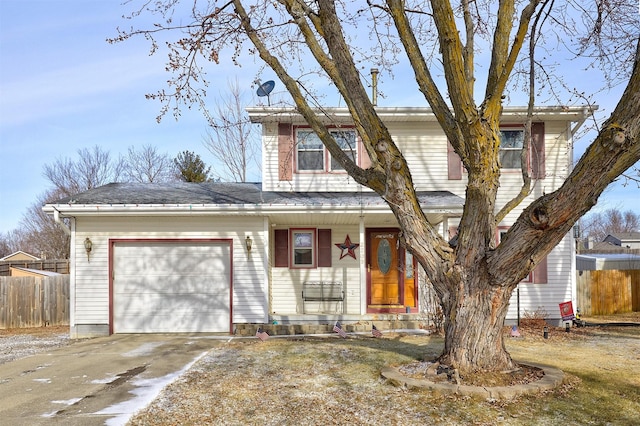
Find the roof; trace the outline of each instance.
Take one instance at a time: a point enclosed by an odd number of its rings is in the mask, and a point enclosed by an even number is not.
[[[18,267],[13,266],[10,269],[14,270],[18,270],[27,273],[35,275],[46,276],[59,276],[63,274],[61,274],[57,272],[51,271],[42,270],[30,268]]]
[[[19,260],[41,260],[38,257],[25,252],[20,250],[15,252],[4,257],[0,258],[0,261]]]
[[[631,270],[640,269],[640,255],[636,254],[622,253],[596,253],[592,254],[584,254],[576,255],[576,270]]]
[[[378,194],[367,190],[356,192],[274,192],[262,191],[260,183],[197,183],[175,182],[162,184],[152,183],[112,183],[47,204],[45,211],[101,211],[133,209],[151,209],[155,211],[186,210],[214,211],[224,208],[227,212],[230,209],[252,211],[262,210],[267,211],[274,208],[291,207],[315,207],[319,209],[335,207],[370,209],[383,208],[388,209],[387,205]],[[424,210],[434,211],[443,210],[461,211],[465,199],[447,191],[422,191],[417,193]]]
[[[640,241],[640,232],[623,232],[621,233],[612,233],[608,235],[609,237],[609,235],[615,238],[620,241]]]

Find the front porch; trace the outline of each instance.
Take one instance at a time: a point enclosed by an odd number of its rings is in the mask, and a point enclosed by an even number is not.
[[[239,336],[254,336],[259,328],[271,335],[329,334],[334,333],[333,328],[336,321],[340,321],[343,329],[348,333],[361,332],[370,332],[374,324],[379,331],[422,330],[434,329],[432,324],[424,314],[378,314],[356,315],[341,314],[303,315],[271,315],[269,324],[234,324],[234,335]]]

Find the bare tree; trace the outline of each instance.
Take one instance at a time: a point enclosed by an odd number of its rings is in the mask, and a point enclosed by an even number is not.
[[[15,252],[20,249],[15,248],[14,242],[15,240],[13,235],[16,231],[9,231],[5,233],[0,233],[0,257],[4,257]]]
[[[53,163],[44,165],[44,175],[53,185],[56,190],[63,196],[71,196],[80,192],[119,180],[124,166],[122,159],[113,160],[109,152],[103,150],[100,146],[94,146],[92,149],[84,148],[77,150],[78,158],[74,160],[67,157],[58,159]]]
[[[133,146],[129,147],[127,155],[123,160],[123,173],[125,180],[129,182],[152,183],[168,182],[177,180],[176,175],[176,170],[173,162],[168,154],[160,154],[155,146],[148,144],[143,146],[138,150]]]
[[[22,250],[50,259],[65,259],[69,258],[70,246],[70,237],[54,220],[54,219],[43,212],[42,207],[44,204],[58,200],[64,196],[61,190],[53,189],[39,196],[36,200],[27,210],[19,224],[19,243]]]
[[[223,171],[220,175],[223,179],[238,182],[247,182],[247,173],[251,167],[259,169],[255,154],[259,152],[259,138],[255,131],[255,127],[250,121],[244,108],[243,95],[237,80],[228,84],[229,91],[227,96],[221,95],[216,102],[214,110],[209,117],[210,128],[203,144],[222,165]]]
[[[606,236],[610,234],[636,232],[640,232],[640,213],[636,213],[630,210],[623,212],[616,209],[609,209],[603,212],[592,213],[584,217],[581,221],[581,228],[583,233],[583,237],[590,238],[596,241],[603,241]]]
[[[640,159],[640,48],[637,2],[629,0],[596,0],[592,2],[532,0],[472,1],[373,1],[353,6],[352,2],[281,0],[230,1],[219,4],[192,2],[188,12],[175,7],[176,1],[145,2],[137,12],[157,12],[162,20],[151,28],[121,32],[114,42],[140,33],[153,41],[162,30],[179,30],[179,41],[170,44],[168,69],[175,72],[169,90],[150,95],[163,102],[162,114],[193,102],[205,102],[206,86],[201,60],[219,62],[230,48],[233,61],[239,61],[246,43],[252,58],[257,55],[273,70],[286,88],[297,112],[301,114],[329,151],[355,181],[375,191],[387,202],[402,231],[402,244],[412,253],[431,279],[444,313],[445,346],[439,361],[465,372],[508,370],[515,366],[504,346],[502,329],[510,298],[518,283],[561,241],[578,219],[591,209],[607,186]],[[500,220],[525,197],[503,205],[496,203],[500,177],[499,136],[503,98],[512,90],[524,89],[530,96],[529,130],[536,96],[542,93],[536,85],[542,76],[549,99],[559,102],[568,87],[557,77],[564,67],[550,63],[568,53],[591,59],[606,72],[606,79],[628,82],[618,104],[561,188],[534,200],[521,214],[497,246],[494,238]],[[466,200],[455,247],[450,245],[427,220],[418,202],[407,162],[373,106],[360,73],[363,64],[377,63],[391,72],[401,52],[409,60],[418,87],[467,171]],[[363,170],[344,152],[328,130],[311,88],[324,77],[336,89],[349,111],[373,166]],[[477,49],[486,49],[489,58],[485,76],[475,72]],[[525,167],[521,193],[530,193]],[[520,76],[527,76],[525,84],[514,88]],[[186,19],[174,19],[181,12],[192,14]],[[479,83],[485,93],[474,95]],[[361,35],[368,28],[371,42]],[[562,55],[551,50],[566,48]]]

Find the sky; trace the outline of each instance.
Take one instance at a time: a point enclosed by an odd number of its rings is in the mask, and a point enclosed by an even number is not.
[[[199,154],[205,163],[215,165],[213,157],[202,144],[207,131],[206,122],[197,108],[183,111],[179,121],[168,114],[159,124],[156,120],[162,106],[158,101],[146,100],[145,95],[165,88],[170,75],[164,71],[165,55],[149,56],[149,45],[142,37],[113,45],[106,43],[107,38],[115,36],[117,26],[128,27],[129,23],[121,17],[130,10],[119,0],[0,0],[0,234],[17,228],[23,215],[50,186],[43,174],[44,166],[62,158],[75,159],[79,149],[99,146],[116,156],[126,153],[130,146],[153,145],[173,158],[180,152],[188,150]],[[414,86],[406,84],[408,76],[397,74],[393,78],[380,76],[380,88],[387,96],[379,99],[379,106],[425,106]],[[248,88],[253,106],[260,102],[251,86],[259,66],[239,68],[223,63],[209,76],[213,84],[208,91],[210,95],[223,93],[230,80],[237,78],[241,87]],[[616,184],[601,197],[596,209],[615,208],[640,212],[640,191],[634,183],[626,187]],[[596,99],[603,113],[610,113],[620,92],[615,91]],[[260,77],[263,82],[275,77],[266,70]],[[585,150],[586,141],[575,145],[578,153]],[[260,180],[255,174],[248,180]]]

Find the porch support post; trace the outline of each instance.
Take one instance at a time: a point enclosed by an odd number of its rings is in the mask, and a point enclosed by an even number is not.
[[[365,228],[364,217],[365,216],[361,215],[359,221],[359,230],[360,252],[359,266],[360,268],[360,314],[365,316],[367,307],[366,305],[367,301],[367,291],[366,284],[367,286],[366,273],[366,254],[368,249],[366,239],[365,232]]]
[[[449,239],[448,234],[448,229],[449,227],[448,222],[449,216],[447,215],[443,215],[443,218],[441,224],[442,228],[441,235],[447,240]]]

